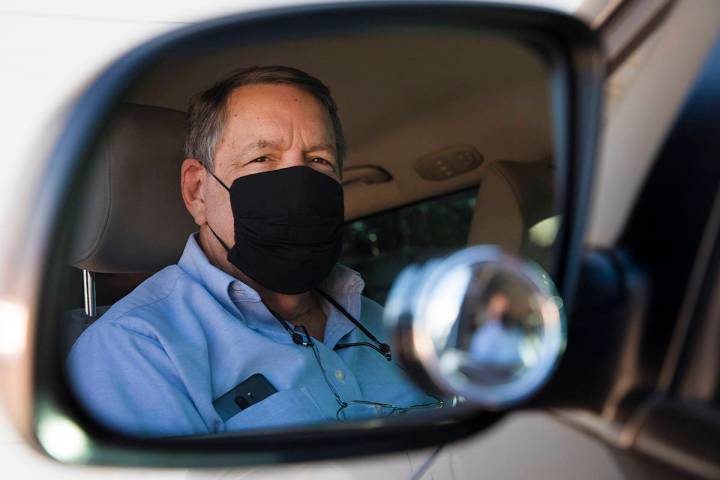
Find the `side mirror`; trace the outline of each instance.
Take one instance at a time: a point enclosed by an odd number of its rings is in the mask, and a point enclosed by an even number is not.
[[[110,65],[65,112],[61,133],[36,183],[35,203],[0,235],[8,258],[0,288],[0,376],[5,407],[19,430],[36,448],[64,463],[195,467],[267,464],[380,453],[450,442],[483,430],[538,391],[553,371],[564,346],[564,311],[570,308],[579,265],[598,125],[602,75],[598,41],[587,25],[564,14],[530,8],[432,2],[325,5],[287,8],[221,18],[178,29],[139,46]],[[388,301],[384,317],[392,332],[383,338],[379,322],[369,330],[392,345],[393,356],[418,384],[401,384],[445,399],[444,407],[420,413],[375,399],[370,406],[402,414],[335,422],[327,412],[350,399],[324,387],[314,400],[325,421],[271,426],[250,431],[227,431],[210,401],[255,372],[213,385],[202,408],[208,434],[165,437],[125,434],[95,415],[72,386],[71,372],[65,369],[69,330],[64,312],[75,308],[74,297],[85,298],[82,329],[97,319],[95,284],[102,275],[127,274],[137,287],[150,251],[177,259],[177,239],[163,243],[137,229],[182,231],[189,219],[173,220],[181,198],[171,193],[148,209],[148,201],[165,172],[179,169],[183,139],[169,131],[179,130],[188,98],[238,65],[289,63],[324,78],[344,105],[352,104],[346,125],[349,148],[345,193],[346,262],[362,272],[371,306]],[[102,262],[74,258],[77,245],[113,245]],[[498,338],[510,338],[520,358],[496,357]],[[119,156],[107,145],[130,137],[144,143],[134,143]],[[85,292],[71,290],[76,274],[85,276]],[[127,204],[122,216],[113,210],[118,191]],[[401,269],[432,258],[444,258],[421,268]],[[136,161],[164,157],[177,166]],[[127,167],[122,186],[111,172]],[[345,379],[337,369],[324,385]],[[312,359],[303,344],[292,353]],[[331,352],[347,363],[355,354]],[[252,368],[261,369],[273,362],[257,360]],[[143,125],[152,116],[158,131]],[[281,381],[264,390],[284,390]],[[547,273],[527,265],[539,262]],[[235,368],[221,364],[217,374]],[[424,202],[445,199],[431,208]],[[374,229],[388,228],[381,239]],[[371,385],[382,396],[383,385]]]

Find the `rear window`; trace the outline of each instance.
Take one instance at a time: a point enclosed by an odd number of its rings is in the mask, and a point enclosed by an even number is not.
[[[467,245],[471,220],[479,187],[473,187],[458,192],[434,198],[359,219],[345,225],[342,263],[359,272],[367,284],[363,294],[383,305],[393,281],[403,268],[409,264],[448,254]]]

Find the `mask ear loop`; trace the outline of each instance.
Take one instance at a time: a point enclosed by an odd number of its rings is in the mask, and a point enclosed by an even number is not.
[[[207,172],[208,173],[215,179],[229,192],[230,192],[230,188],[221,180],[203,163],[203,166]]]
[[[201,163],[206,172],[210,174],[218,183],[230,193],[230,188],[221,180],[203,163]],[[209,223],[205,222],[210,230],[215,237],[218,241],[229,254],[230,248],[220,237],[209,224]]]
[[[228,246],[219,236],[207,222],[206,223],[211,232],[222,246],[228,253],[230,252],[230,248]]]

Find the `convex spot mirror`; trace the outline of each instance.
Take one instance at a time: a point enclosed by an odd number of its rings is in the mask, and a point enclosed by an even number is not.
[[[392,289],[385,311],[386,322],[394,327],[394,335],[405,364],[411,366],[420,380],[443,397],[449,397],[481,407],[492,409],[509,407],[525,400],[540,389],[550,377],[556,364],[564,349],[566,328],[563,304],[549,275],[536,265],[505,254],[498,247],[476,246],[458,252],[444,259],[431,261],[423,266],[411,266],[402,272]]]
[[[14,405],[34,406],[18,425],[40,448],[61,461],[80,463],[208,466],[287,462],[416,448],[460,438],[492,424],[500,416],[476,405],[507,407],[527,398],[542,382],[506,398],[484,403],[458,383],[433,391],[442,382],[413,367],[410,351],[395,341],[383,318],[391,286],[407,266],[455,254],[471,245],[497,245],[514,258],[535,262],[548,272],[566,306],[571,299],[587,199],[598,110],[600,74],[596,41],[586,25],[552,12],[484,6],[404,3],[396,5],[319,6],[256,13],[198,24],[158,38],[129,53],[104,72],[67,113],[67,122],[41,179],[32,221],[36,240],[18,239],[18,258],[48,259],[41,270],[20,268],[22,293],[8,288],[6,293],[33,306],[34,370],[29,391],[16,388]],[[194,280],[211,270],[214,280],[195,287],[167,312],[161,303],[173,295],[174,282],[156,275],[192,276],[176,264],[198,228],[184,206],[178,176],[184,160],[185,112],[192,97],[236,69],[255,65],[284,65],[305,71],[329,86],[345,130],[347,154],[339,181],[344,191],[343,287],[312,295],[328,327],[315,333],[300,322],[279,322],[258,290],[209,262]],[[256,145],[278,144],[281,155],[263,151],[255,158],[218,161],[213,170],[228,186],[261,163],[289,167],[285,153],[293,150],[297,167],[321,169],[324,163],[270,126],[277,138],[253,138]],[[482,281],[477,292],[451,300],[446,312],[491,310]],[[229,224],[216,232],[232,246],[233,232],[228,193],[206,176],[223,207]],[[337,132],[321,121],[292,137],[304,142],[315,132],[337,141]],[[512,385],[532,369],[526,365],[495,374]],[[529,344],[551,333],[544,327],[526,327]],[[153,301],[156,320],[128,313]],[[289,108],[271,122],[248,123],[245,133],[260,125],[281,125]],[[233,131],[233,108],[229,108],[224,132]],[[83,371],[68,368],[68,350]],[[208,256],[201,241],[192,260]],[[517,283],[530,297],[536,283]],[[522,308],[507,296],[506,306]],[[217,402],[231,391],[229,402]],[[191,303],[204,294],[204,304]]]

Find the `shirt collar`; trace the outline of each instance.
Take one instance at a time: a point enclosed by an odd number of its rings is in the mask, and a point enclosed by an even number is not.
[[[359,273],[341,264],[336,264],[332,271],[319,287],[321,289],[347,310],[349,314],[359,321],[361,316],[361,293],[364,288],[365,284]],[[342,338],[356,330],[355,324],[336,308],[321,298],[327,317],[327,322],[325,332],[324,344],[332,349],[338,342]]]
[[[211,295],[228,310],[236,313],[240,312],[230,296],[230,289],[237,290],[236,283],[241,284],[245,287],[242,292],[242,297],[252,301],[261,301],[256,291],[222,270],[211,264],[197,241],[195,232],[188,237],[184,251],[178,263],[179,267],[208,290]]]
[[[364,290],[365,284],[359,273],[341,264],[337,263],[326,279],[318,287],[332,297],[356,294],[359,294]]]

